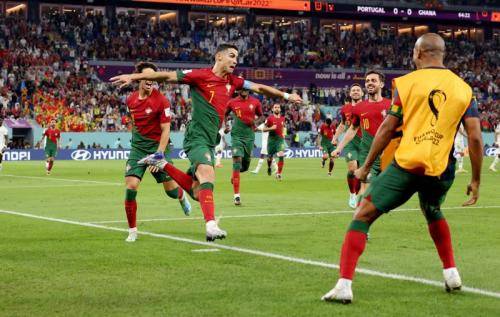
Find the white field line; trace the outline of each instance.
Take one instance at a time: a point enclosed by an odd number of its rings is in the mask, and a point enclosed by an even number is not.
[[[355,211],[351,210],[341,210],[337,211],[325,211],[311,212],[273,213],[253,214],[233,215],[223,216],[218,219],[241,218],[249,218],[272,217],[288,217],[297,216],[320,215],[348,214],[351,214]],[[199,220],[204,218],[202,217],[181,217],[177,218],[164,218],[142,219],[138,219],[139,222],[173,221],[180,221]],[[489,209],[500,208],[500,206],[476,206],[464,207],[458,206],[460,207],[453,207],[441,208],[444,210],[458,210],[481,209]],[[125,223],[128,221],[121,219],[123,220],[95,221],[90,221],[90,223],[100,224],[113,223]],[[420,211],[420,208],[402,208],[393,210],[393,212],[399,212]]]
[[[34,179],[40,179],[47,180],[60,181],[73,182],[84,183],[101,184],[121,186],[124,186],[124,183],[107,182],[103,181],[86,180],[74,179],[58,178],[54,178],[50,176],[41,177],[33,176],[26,176],[7,174],[0,174],[0,177],[11,177],[15,178]]]
[[[332,269],[339,269],[338,264],[329,263],[277,254],[268,252],[238,247],[209,242],[200,241],[166,234],[162,234],[143,231],[138,231],[142,235],[165,239],[213,248],[223,249],[237,252],[295,263],[327,268]],[[0,210],[0,213],[19,216],[36,219],[87,227],[122,232],[129,232],[124,228],[111,227],[95,224],[57,218],[47,217],[13,211]],[[357,268],[356,272],[363,274],[391,279],[396,280],[413,282],[421,284],[443,287],[443,282],[417,277],[388,273],[369,269]],[[465,292],[477,294],[496,298],[500,298],[500,292],[490,291],[472,287],[463,286],[462,289]]]
[[[117,186],[114,184],[93,184],[86,183],[82,184],[69,184],[49,185],[31,185],[21,186],[23,185],[15,186],[6,186],[1,189],[3,190],[16,189],[20,189],[41,188],[49,188],[70,187],[88,187],[93,186],[91,187],[100,186]]]

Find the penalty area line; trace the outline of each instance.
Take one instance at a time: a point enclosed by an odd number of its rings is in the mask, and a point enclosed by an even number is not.
[[[337,264],[288,256],[274,253],[226,245],[211,242],[207,242],[184,238],[167,234],[162,234],[143,231],[137,232],[142,235],[159,238],[196,245],[212,248],[222,249],[247,254],[301,264],[332,269],[339,269],[339,265]],[[125,232],[129,231],[125,228],[110,227],[102,225],[50,217],[40,216],[33,214],[18,212],[14,211],[0,210],[0,213],[5,214],[60,223],[69,224],[112,231]],[[359,268],[355,271],[362,274],[396,280],[413,282],[421,284],[439,287],[444,287],[443,282],[418,277],[389,273],[368,269]],[[500,299],[500,292],[496,292],[472,287],[462,286],[462,291],[466,292]]]

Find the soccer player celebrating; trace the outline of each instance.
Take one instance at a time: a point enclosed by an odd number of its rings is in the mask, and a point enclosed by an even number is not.
[[[258,129],[256,130],[261,132],[261,146],[260,157],[257,164],[256,168],[250,173],[254,174],[258,174],[264,162],[264,161],[268,154],[267,147],[269,135],[268,131],[264,132],[263,130],[265,127],[265,123],[261,123],[257,128]],[[276,161],[273,158],[272,165],[272,169],[275,173],[276,172],[278,168]]]
[[[264,132],[269,131],[269,136],[267,149],[268,151],[268,156],[267,163],[268,167],[267,172],[270,177],[272,171],[271,166],[275,154],[278,158],[278,170],[276,174],[276,179],[280,181],[282,180],[282,174],[284,163],[284,151],[286,146],[284,138],[285,138],[285,117],[281,116],[281,108],[280,104],[274,104],[272,108],[272,113],[267,119],[265,123]]]
[[[261,103],[257,98],[250,96],[248,90],[242,89],[237,97],[228,102],[227,114],[232,113],[232,127],[231,131],[233,166],[233,171],[231,181],[233,185],[234,195],[234,205],[241,205],[240,186],[240,172],[244,172],[248,170],[250,165],[255,139],[255,124],[263,121],[263,116]]]
[[[3,153],[4,153],[8,143],[8,133],[7,128],[3,126],[3,118],[0,118],[0,171],[2,170],[3,166],[2,167]]]
[[[368,153],[376,133],[390,107],[390,100],[382,97],[382,89],[384,85],[385,76],[381,73],[377,71],[371,70],[366,73],[365,80],[365,87],[368,94],[368,99],[357,104],[351,114],[352,118],[351,125],[337,148],[332,154],[334,157],[338,157],[346,145],[353,140],[358,130],[361,129],[362,136],[359,147],[359,164],[362,165]],[[377,176],[380,172],[380,158],[378,157],[372,169],[370,178]],[[363,179],[361,183],[359,194],[363,194],[368,185],[369,179]]]
[[[321,126],[319,130],[317,142],[319,149],[323,151],[322,164],[322,168],[324,168],[327,159],[330,158],[329,165],[328,176],[331,176],[334,165],[334,157],[330,154],[335,150],[335,146],[333,144],[333,137],[336,130],[336,126],[332,122],[331,118],[327,118]]]
[[[45,139],[45,149],[44,147],[46,158],[46,175],[50,175],[52,170],[55,158],[57,156],[58,144],[60,137],[60,130],[56,128],[56,120],[52,119],[50,122],[49,126],[45,131],[40,142],[40,145]]]
[[[236,46],[228,44],[222,44],[216,49],[215,58],[215,65],[211,68],[180,71],[127,74],[114,77],[109,79],[122,87],[127,85],[136,80],[144,80],[165,81],[173,83],[181,83],[190,85],[193,104],[192,120],[187,128],[183,146],[191,163],[191,167],[188,173],[182,172],[166,161],[161,153],[157,153],[144,158],[143,163],[156,166],[167,172],[182,188],[189,192],[191,196],[199,201],[206,223],[206,237],[208,241],[225,238],[227,233],[219,228],[214,215],[214,206],[213,191],[215,179],[214,160],[214,149],[218,142],[218,131],[222,125],[228,102],[231,98],[235,90],[239,90],[244,88],[260,94],[287,99],[292,102],[301,103],[301,98],[296,94],[284,93],[272,87],[251,82],[232,74],[236,66],[238,57],[238,50]]]
[[[477,105],[470,86],[443,65],[445,43],[439,35],[434,33],[427,33],[419,38],[414,46],[413,57],[417,70],[393,80],[393,99],[390,111],[377,133],[365,162],[355,173],[356,177],[365,179],[379,155],[391,140],[397,128],[401,125],[403,133],[400,144],[395,153],[395,160],[371,184],[355,214],[344,240],[341,252],[340,267],[340,278],[334,288],[322,297],[323,300],[350,302],[353,297],[351,286],[357,262],[365,247],[367,234],[370,227],[381,215],[405,203],[417,191],[421,208],[428,222],[428,228],[442,263],[446,291],[461,289],[461,280],[454,259],[449,227],[440,209],[441,205],[454,179],[455,160],[452,155],[454,137],[460,123],[464,124],[467,133],[472,167],[472,178],[466,192],[473,195],[463,206],[475,204],[478,200],[483,147]]]
[[[346,144],[344,148],[345,158],[347,162],[348,171],[347,176],[347,181],[350,193],[348,205],[352,208],[355,208],[357,203],[357,195],[360,189],[360,181],[354,177],[354,171],[358,168],[359,150],[362,134],[361,129],[358,129],[357,132],[351,141]],[[353,111],[356,105],[360,103],[364,94],[361,85],[357,84],[351,85],[349,92],[350,102],[345,104],[341,109],[341,122],[337,128],[333,140],[333,144],[338,144],[338,139],[343,132],[351,126],[352,116]]]
[[[136,199],[137,191],[146,170],[147,165],[137,163],[145,156],[157,152],[163,154],[171,165],[172,163],[169,157],[169,142],[171,117],[169,101],[157,89],[153,88],[153,81],[141,80],[139,84],[139,89],[131,94],[127,99],[126,103],[132,117],[133,125],[131,145],[131,151],[126,164],[125,180],[126,192],[124,204],[129,228],[129,233],[126,242],[134,242],[137,237],[137,227],[136,222],[137,204]],[[150,167],[150,172],[157,182],[163,184],[166,195],[174,199],[178,199],[185,214],[189,215],[191,207],[186,195],[182,189],[164,172],[155,167]],[[137,73],[154,73],[157,69],[156,65],[146,62],[141,62],[136,65],[135,69]]]

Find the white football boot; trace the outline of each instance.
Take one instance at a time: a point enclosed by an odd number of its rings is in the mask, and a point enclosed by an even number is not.
[[[227,236],[227,232],[219,228],[217,223],[215,220],[211,220],[206,223],[206,240],[212,242],[210,241],[214,241],[217,239],[223,239]]]
[[[445,288],[447,292],[451,292],[456,290],[460,290],[462,285],[461,279],[458,271],[456,267],[451,267],[453,268],[443,269],[443,274],[445,281]]]
[[[137,228],[129,228],[129,234],[125,241],[128,242],[135,242],[137,238]]]
[[[340,278],[337,282],[334,288],[329,291],[329,292],[322,296],[321,300],[326,301],[336,301],[340,302],[344,304],[348,304],[352,302],[353,298],[352,288],[352,281],[348,279]]]

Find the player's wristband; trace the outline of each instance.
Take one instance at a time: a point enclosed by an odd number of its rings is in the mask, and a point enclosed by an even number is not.
[[[285,92],[283,96],[283,97],[285,100],[289,100],[290,96],[290,94]]]

